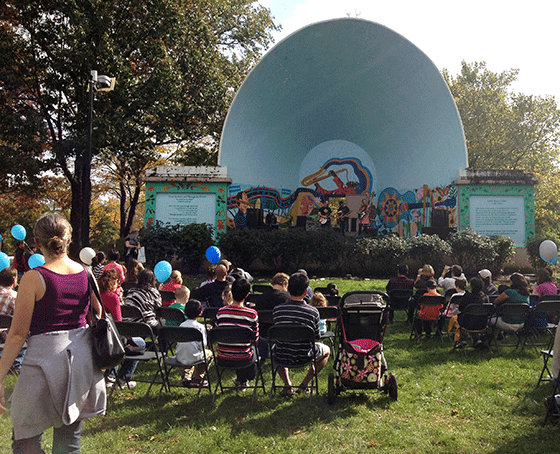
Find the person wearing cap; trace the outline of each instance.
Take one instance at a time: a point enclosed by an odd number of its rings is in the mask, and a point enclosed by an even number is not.
[[[499,292],[496,286],[492,282],[492,272],[487,269],[481,269],[478,273],[483,282],[483,287],[482,292],[486,295],[490,296],[491,295],[498,295]]]
[[[138,237],[138,232],[139,232],[138,228],[132,228],[129,234],[126,238],[125,243],[125,261],[128,268],[133,259],[137,260],[138,256],[138,251],[141,246]]]

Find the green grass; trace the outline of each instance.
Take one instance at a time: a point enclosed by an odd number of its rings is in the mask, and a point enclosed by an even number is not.
[[[403,313],[397,313],[397,322],[388,327],[384,345],[389,370],[396,373],[399,385],[399,398],[395,402],[378,389],[365,392],[346,391],[340,394],[332,406],[326,403],[327,376],[332,370],[332,360],[319,377],[321,395],[309,401],[301,396],[290,400],[274,397],[271,401],[260,392],[257,401],[252,405],[250,396],[228,391],[218,397],[214,406],[207,392],[203,393],[198,405],[194,406],[195,391],[177,387],[157,398],[158,387],[145,401],[146,384],[140,383],[135,390],[116,390],[110,401],[106,417],[93,418],[85,422],[82,439],[83,453],[287,453],[505,453],[550,453],[559,451],[560,435],[557,422],[542,428],[544,413],[542,398],[550,392],[550,384],[535,388],[543,360],[531,350],[517,351],[510,347],[503,347],[498,351],[470,351],[467,357],[451,348],[451,342],[446,339],[444,346],[437,338],[409,343],[410,328],[403,321]],[[366,288],[384,289],[385,281],[336,281],[341,292]],[[8,415],[2,415],[0,429],[0,452],[9,452],[11,427]],[[148,378],[154,369],[140,364],[136,378]],[[268,360],[264,365],[265,381],[270,384],[270,364]],[[8,377],[5,381],[8,395],[15,382],[15,377]],[[313,288],[331,281],[326,280],[312,283]],[[48,453],[51,436],[48,432],[45,438]],[[299,372],[294,381],[303,376]]]

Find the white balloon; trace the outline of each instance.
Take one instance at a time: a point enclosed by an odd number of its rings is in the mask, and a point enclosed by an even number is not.
[[[94,258],[96,254],[96,253],[93,249],[89,247],[85,247],[80,251],[79,255],[80,259],[83,263],[87,265],[91,265],[93,257]]]
[[[557,246],[553,241],[549,240],[544,240],[539,247],[539,252],[542,259],[548,262],[552,262],[556,256],[558,252]]]

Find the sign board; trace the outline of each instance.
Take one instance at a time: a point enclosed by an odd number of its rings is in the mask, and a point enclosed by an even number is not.
[[[526,237],[525,224],[525,203],[524,196],[508,196],[470,195],[470,225],[472,229],[480,234],[488,236],[496,235],[509,237],[513,240],[517,247],[524,247]]]
[[[169,223],[173,225],[181,224],[186,225],[194,223],[198,224],[205,223],[213,226],[216,221],[216,193],[176,193],[162,192],[156,194],[156,219],[164,223]]]

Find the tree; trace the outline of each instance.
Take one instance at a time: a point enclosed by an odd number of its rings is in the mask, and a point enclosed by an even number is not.
[[[110,0],[39,0],[31,4],[24,0],[8,0],[0,5],[0,144],[0,157],[10,164],[4,175],[6,184],[36,185],[41,172],[50,171],[64,175],[72,189],[71,219],[75,252],[89,243],[89,210],[91,195],[88,174],[91,163],[86,152],[89,101],[87,91],[90,69],[118,78],[117,89],[99,96],[94,105],[93,157],[129,167],[135,175],[149,163],[157,160],[157,146],[173,144],[183,150],[207,137],[217,142],[231,98],[247,71],[272,40],[271,33],[275,28],[269,11],[250,0],[149,0],[124,1]],[[132,219],[125,220],[120,234],[127,235]],[[133,195],[132,206],[138,199]]]
[[[517,169],[535,174],[539,184],[535,190],[535,208],[536,228],[539,233],[559,231],[560,223],[559,209],[560,205],[559,139],[560,135],[560,113],[554,97],[540,97],[515,93],[510,85],[516,80],[519,71],[514,69],[497,73],[490,71],[484,62],[470,64],[463,61],[460,74],[453,78],[444,68],[443,75],[448,84],[456,103],[462,120],[469,156],[469,167],[475,169]]]

